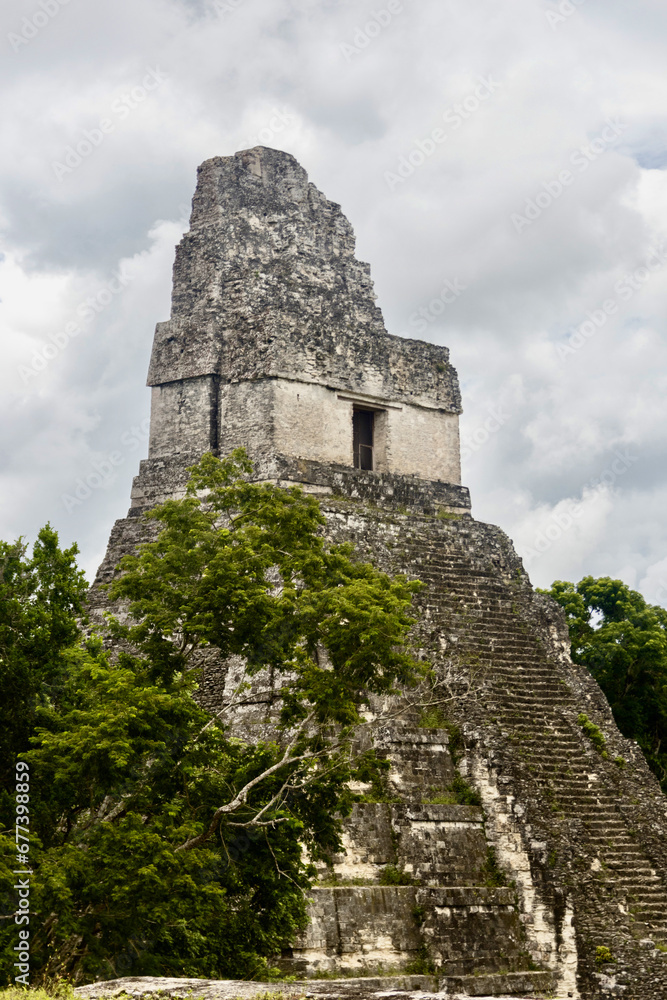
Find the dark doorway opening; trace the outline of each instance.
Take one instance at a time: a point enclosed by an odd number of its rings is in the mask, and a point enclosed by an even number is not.
[[[374,422],[375,415],[373,411],[354,409],[353,414],[353,443],[354,467],[364,470],[373,470]]]

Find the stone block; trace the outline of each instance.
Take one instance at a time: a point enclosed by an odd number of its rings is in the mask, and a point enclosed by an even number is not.
[[[389,970],[399,968],[418,956],[421,940],[415,917],[415,887],[390,886],[314,888],[309,910],[310,924],[294,943],[292,964],[295,969],[314,975],[319,971]]]
[[[516,896],[511,890],[480,888],[459,889],[428,888],[416,890],[416,904],[423,912],[421,933],[429,954],[441,971],[453,974],[465,974],[484,971],[513,971],[526,967],[527,961],[522,927],[516,905]]]
[[[482,811],[478,807],[409,803],[391,806],[392,824],[396,837],[396,853],[399,864],[417,880],[427,885],[476,885],[480,880],[480,871],[486,860],[488,847],[484,831]]]

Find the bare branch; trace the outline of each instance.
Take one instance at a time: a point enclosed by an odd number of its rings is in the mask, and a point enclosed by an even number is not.
[[[282,768],[308,760],[313,760],[322,754],[310,752],[290,757],[291,750],[298,739],[298,732],[284,753],[282,759],[245,784],[230,802],[218,807],[207,830],[176,848],[176,852],[198,846],[207,840],[215,830],[223,816],[233,812],[247,803],[247,798],[252,789]]]

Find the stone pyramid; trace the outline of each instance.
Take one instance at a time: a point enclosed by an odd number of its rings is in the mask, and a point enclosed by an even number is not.
[[[359,996],[384,988],[455,992],[472,996],[523,996],[555,991],[558,997],[624,996],[638,1000],[667,998],[667,802],[638,749],[618,732],[603,694],[586,670],[572,663],[564,617],[553,602],[535,593],[509,538],[499,529],[472,519],[468,492],[460,483],[458,421],[461,405],[457,376],[445,347],[388,335],[376,302],[368,265],[355,260],[353,230],[338,206],[325,199],[290,154],[259,147],[201,164],[190,227],[176,251],[171,319],[157,325],[148,381],[153,395],[149,452],[134,483],[129,515],[116,523],[90,599],[95,608],[105,603],[98,584],[111,580],[118,559],[150,535],[141,515],[157,502],[184,494],[188,467],[209,449],[221,455],[242,444],[254,459],[257,479],[301,486],[319,495],[331,540],[353,542],[359,554],[391,573],[403,572],[424,581],[417,639],[435,666],[448,700],[436,714],[399,699],[392,720],[378,721],[370,737],[392,762],[386,790],[358,803],[345,827],[345,850],[313,890],[310,927],[279,960],[298,975],[340,977],[340,995]],[[233,681],[239,664],[211,663],[200,695],[213,708]],[[250,711],[239,723],[247,728],[268,718],[267,692],[259,684]],[[591,744],[578,721],[581,712],[602,729],[607,743],[604,756]],[[600,963],[599,947],[610,948],[615,962]]]

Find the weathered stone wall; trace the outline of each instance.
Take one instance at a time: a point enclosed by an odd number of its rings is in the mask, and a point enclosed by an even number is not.
[[[219,401],[220,425],[218,436],[220,453],[225,454],[237,447],[246,447],[254,456],[282,454],[330,465],[353,466],[352,408],[359,405],[375,409],[375,457],[374,468],[378,471],[438,480],[455,484],[460,484],[458,416],[422,406],[388,404],[359,395],[355,398],[324,386],[282,379],[250,381],[221,385]],[[184,440],[192,440],[192,435],[183,435]]]
[[[306,932],[295,942],[294,957],[285,967],[291,971],[315,975],[323,972],[360,973],[401,969],[407,961],[416,959],[419,955],[421,939],[415,917],[416,891],[413,887],[382,886],[333,887],[313,890],[313,901],[310,908],[310,923]]]
[[[153,387],[151,395],[151,414],[149,438],[149,458],[157,458],[182,453],[194,453],[199,456],[210,450],[217,450],[218,394],[218,381],[216,376],[206,375],[181,381],[169,382]]]
[[[157,327],[148,380],[154,392],[150,458],[182,451],[225,450],[243,444],[259,455],[269,453],[352,466],[351,393],[359,403],[382,414],[378,440],[378,470],[460,483],[458,416],[461,407],[457,377],[445,347],[388,336],[375,300],[369,267],[354,258],[354,235],[339,206],[328,201],[308,180],[305,172],[290,155],[259,147],[232,157],[211,159],[201,166],[190,228],[177,249],[171,319]],[[217,430],[203,418],[209,406],[218,407]],[[200,413],[191,423],[188,418],[195,408]]]
[[[296,484],[311,492],[321,496],[334,495],[353,503],[360,500],[375,506],[428,514],[470,511],[470,500],[468,488],[455,484],[387,473],[367,472],[277,454],[258,457],[255,462],[254,479],[285,486]],[[179,454],[140,461],[140,474],[134,479],[131,494],[131,516],[140,516],[144,510],[171,497],[184,496],[188,477],[187,468],[197,462],[200,456],[197,452],[185,451]]]

